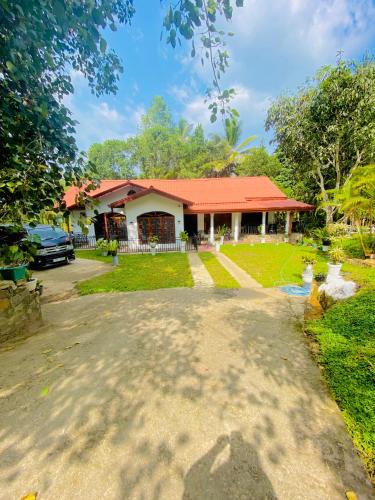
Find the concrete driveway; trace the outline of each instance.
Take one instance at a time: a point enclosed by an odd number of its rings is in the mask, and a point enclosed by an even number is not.
[[[18,499],[30,491],[39,491],[38,499],[154,499],[214,500],[255,499],[344,499],[346,490],[354,490],[360,499],[371,499],[372,490],[336,407],[327,394],[318,369],[311,359],[299,325],[303,303],[271,294],[264,289],[227,291],[208,289],[173,289],[160,291],[93,295],[45,305],[44,312],[49,326],[23,343],[0,353],[1,378],[0,433],[0,499]]]
[[[75,284],[79,281],[84,280],[111,270],[111,265],[98,261],[86,259],[76,259],[66,266],[66,264],[33,271],[33,276],[42,281],[44,286],[43,289],[42,302],[52,302],[66,299],[77,294],[75,290]]]

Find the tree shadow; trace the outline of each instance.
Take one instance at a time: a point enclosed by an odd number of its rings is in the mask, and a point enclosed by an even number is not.
[[[245,440],[240,432],[233,432],[229,435],[221,435],[211,449],[191,466],[184,479],[184,490],[182,500],[223,500],[247,498],[252,498],[262,500],[272,500],[277,498],[270,480],[262,468],[256,447]]]

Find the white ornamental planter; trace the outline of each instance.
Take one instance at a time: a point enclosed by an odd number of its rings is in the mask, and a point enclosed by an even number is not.
[[[302,275],[303,282],[307,284],[311,284],[313,280],[313,268],[312,264],[307,264],[304,272]]]
[[[181,241],[181,247],[180,249],[182,253],[185,253],[186,251],[186,241]]]
[[[221,236],[220,239],[220,244],[224,244],[224,236]]]
[[[328,263],[328,267],[327,282],[331,281],[332,280],[336,280],[340,278],[340,273],[342,265],[342,263],[336,264]]]
[[[151,255],[155,256],[156,254],[156,248],[157,244],[155,243],[150,243],[151,253]]]
[[[113,257],[112,255],[112,262],[113,266],[118,266],[119,264],[119,260],[118,255],[114,255]]]
[[[221,246],[220,242],[216,242],[215,245],[215,249],[218,253],[220,250],[220,246]]]

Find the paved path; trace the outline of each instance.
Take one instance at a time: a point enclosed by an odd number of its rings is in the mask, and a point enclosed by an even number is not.
[[[212,278],[208,272],[206,268],[196,252],[188,253],[189,262],[193,278],[195,288],[202,288],[213,287],[214,285]]]
[[[224,266],[229,273],[235,278],[242,288],[248,288],[252,289],[263,288],[260,284],[241,268],[224,254],[217,251],[215,254],[220,263]]]
[[[77,259],[68,265],[63,265],[47,268],[33,272],[33,276],[41,280],[44,286],[43,289],[42,302],[52,302],[66,299],[77,294],[75,290],[75,284],[79,281],[84,280],[111,270],[111,265],[102,262],[86,259]]]
[[[297,321],[301,317],[303,301],[271,296],[263,289],[224,290],[196,288],[160,290],[148,292],[102,294],[72,298],[63,302],[45,304],[44,313],[48,327],[14,347],[0,352],[0,499],[18,500],[29,491],[39,491],[38,499],[81,500],[95,499],[126,500],[210,500],[271,499],[344,500],[346,490],[355,490],[360,500],[371,499],[372,492],[361,464],[354,451],[337,407],[328,396],[319,371],[312,360]]]

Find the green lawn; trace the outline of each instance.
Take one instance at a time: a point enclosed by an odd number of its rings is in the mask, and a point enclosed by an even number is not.
[[[320,359],[325,368],[326,379],[337,402],[341,409],[349,431],[374,482],[375,482],[375,298],[374,287],[369,285],[353,297],[349,299],[338,303],[328,310],[321,319],[309,322],[307,326],[307,331],[316,338],[320,345]]]
[[[77,288],[82,295],[105,292],[118,292],[144,290],[150,290],[162,288],[183,287],[193,287],[193,281],[188,260],[187,254],[179,253],[164,253],[153,256],[148,254],[140,255],[131,254],[127,255],[119,255],[119,266],[104,274],[84,281],[77,284]],[[113,258],[100,256],[97,251],[82,250],[75,253],[77,257],[92,259],[110,263]]]
[[[212,278],[217,288],[240,288],[240,285],[222,265],[218,260],[215,255],[210,252],[203,252],[198,254],[200,258],[204,264]]]
[[[230,258],[263,286],[268,287],[279,286],[287,284],[302,284],[302,280],[301,275],[305,266],[301,259],[302,255],[307,254],[316,254],[318,261],[314,266],[315,272],[326,272],[327,269],[325,256],[318,255],[315,249],[308,247],[304,247],[283,243],[278,245],[272,244],[240,244],[235,246],[229,245],[223,245],[220,250]]]

